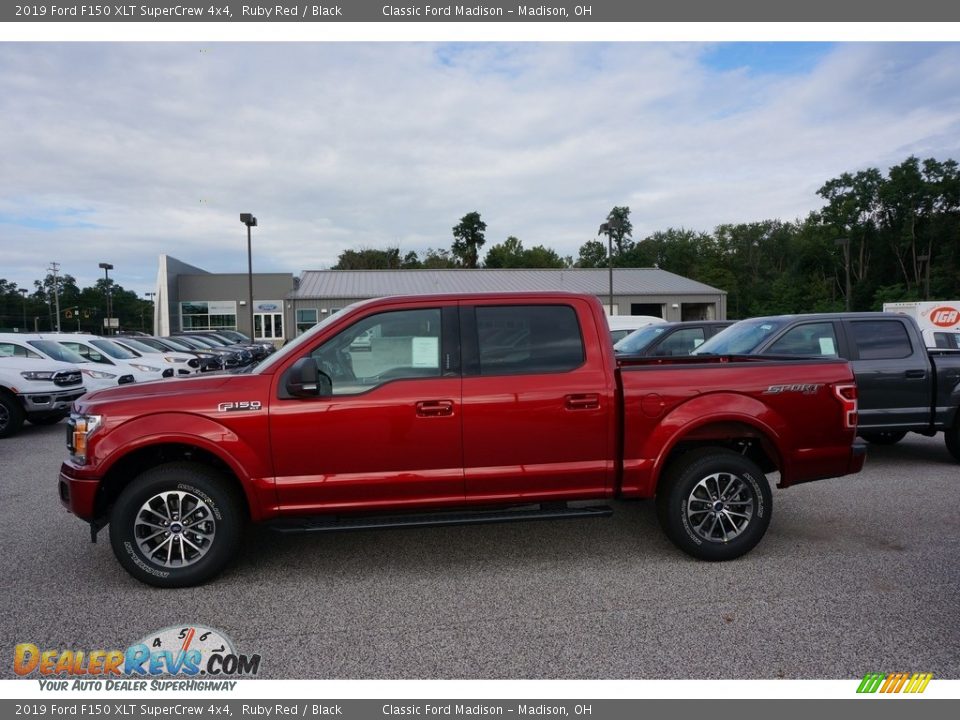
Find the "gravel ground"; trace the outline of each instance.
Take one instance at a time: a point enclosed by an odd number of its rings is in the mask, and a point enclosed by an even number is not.
[[[250,528],[238,560],[215,583],[185,590],[157,590],[133,581],[114,560],[105,531],[93,546],[86,525],[64,511],[56,496],[56,474],[64,452],[64,426],[26,427],[20,435],[0,442],[0,476],[2,601],[0,605],[0,677],[12,677],[13,646],[28,641],[47,648],[121,649],[156,629],[179,624],[200,624],[222,630],[242,653],[262,655],[260,678],[861,678],[865,672],[924,671],[941,678],[960,678],[960,467],[951,460],[941,441],[912,435],[893,448],[872,447],[863,473],[774,492],[774,516],[765,540],[747,557],[725,564],[704,564],[681,555],[660,533],[652,503],[614,503],[614,518],[450,528],[368,531],[328,535],[281,535],[264,528]]]

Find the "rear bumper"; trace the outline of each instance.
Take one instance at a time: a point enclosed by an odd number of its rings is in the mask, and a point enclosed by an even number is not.
[[[781,480],[777,487],[784,488],[803,483],[855,474],[860,472],[865,462],[867,443],[857,437],[850,446],[837,446],[804,450],[797,453],[787,471],[781,470]]]
[[[74,466],[66,462],[61,465],[58,481],[58,492],[61,502],[68,511],[84,520],[89,521],[95,519],[95,507],[96,495],[99,485],[99,479],[83,477],[83,473]]]

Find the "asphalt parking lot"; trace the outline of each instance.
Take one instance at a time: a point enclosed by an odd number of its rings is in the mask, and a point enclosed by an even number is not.
[[[872,448],[865,470],[858,475],[775,491],[773,520],[765,540],[747,557],[725,564],[700,563],[681,554],[660,533],[652,503],[616,503],[614,518],[450,528],[369,531],[329,535],[281,535],[264,528],[251,528],[238,561],[211,585],[183,590],[157,590],[133,581],[114,560],[105,531],[92,546],[87,526],[61,509],[54,482],[64,451],[64,426],[26,427],[20,435],[0,442],[0,571],[2,577],[0,677],[12,677],[13,647],[24,641],[51,648],[121,649],[152,631],[186,622],[217,628],[232,638],[238,652],[262,654],[261,678],[854,678],[872,672],[931,672],[939,678],[960,678],[960,467],[949,459],[941,438],[909,437],[893,448]]]

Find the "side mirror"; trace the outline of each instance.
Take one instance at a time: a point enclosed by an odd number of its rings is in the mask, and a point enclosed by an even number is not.
[[[309,356],[298,359],[286,374],[285,386],[288,393],[295,397],[329,397],[332,393],[332,382],[329,376],[319,370],[315,360]]]

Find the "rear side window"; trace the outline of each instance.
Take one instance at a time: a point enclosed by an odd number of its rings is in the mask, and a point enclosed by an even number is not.
[[[22,346],[12,343],[0,343],[0,357],[23,357],[37,359],[41,359],[42,356],[34,352],[28,350]]]
[[[937,332],[933,334],[936,348],[955,349],[960,349],[960,333]]]
[[[859,358],[864,360],[875,359],[902,359],[912,355],[912,347],[905,328],[901,322],[894,320],[878,320],[874,321],[855,321],[851,322],[853,341],[858,350]]]
[[[584,363],[585,353],[576,312],[572,307],[564,305],[545,305],[541,306],[477,306],[476,311],[480,376],[516,374],[557,373],[571,371]]]
[[[765,352],[771,354],[837,357],[837,342],[833,322],[804,324],[793,328],[787,332],[780,338]]]

